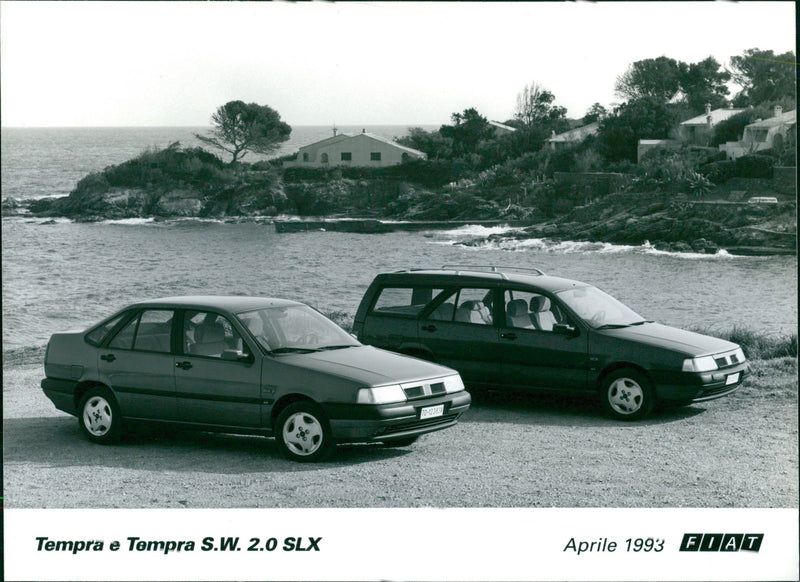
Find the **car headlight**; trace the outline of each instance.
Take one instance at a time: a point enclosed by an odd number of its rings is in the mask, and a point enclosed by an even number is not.
[[[733,357],[735,359],[734,363],[743,363],[746,361],[746,357],[742,349],[740,348],[739,348],[734,352]]]
[[[443,382],[445,387],[446,393],[452,393],[461,391],[465,389],[464,383],[460,375],[457,374],[444,378]]]
[[[683,360],[682,372],[706,372],[716,370],[718,369],[718,365],[712,356],[705,356],[703,357],[698,357]]]
[[[357,404],[383,404],[401,402],[406,401],[406,395],[400,385],[388,385],[383,386],[360,389],[357,394]]]

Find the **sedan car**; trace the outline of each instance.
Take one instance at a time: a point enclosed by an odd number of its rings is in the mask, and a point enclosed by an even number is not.
[[[658,402],[681,405],[721,398],[738,388],[750,372],[744,353],[738,345],[724,340],[656,323],[641,316],[611,296],[590,284],[543,274],[540,270],[471,266],[452,266],[439,269],[416,269],[378,274],[364,295],[355,318],[354,330],[361,342],[445,364],[459,371],[468,387],[514,390],[545,390],[566,394],[586,394],[599,397],[609,414],[617,419],[630,420],[645,417]]]
[[[391,446],[407,446],[423,434],[453,426],[472,402],[458,373],[450,368],[363,345],[312,307],[291,300],[251,297],[175,297],[141,302],[129,306],[87,330],[54,334],[49,340],[45,358],[44,392],[58,409],[76,416],[87,439],[99,443],[111,443],[119,439],[126,421],[141,420],[212,431],[274,436],[287,459],[314,462],[325,457],[337,442],[381,442]]]

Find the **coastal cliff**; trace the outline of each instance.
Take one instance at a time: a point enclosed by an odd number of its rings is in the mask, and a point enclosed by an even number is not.
[[[146,152],[134,159],[82,178],[69,196],[22,202],[11,199],[3,200],[3,215],[22,214],[39,217],[66,217],[79,221],[137,218],[169,219],[190,217],[271,222],[277,215],[293,215],[307,219],[349,219],[325,230],[380,233],[400,229],[417,229],[417,223],[443,229],[470,221],[504,221],[522,228],[494,237],[539,238],[638,245],[648,242],[660,250],[713,253],[721,249],[742,254],[796,253],[796,213],[795,186],[776,179],[736,179],[703,192],[637,191],[622,182],[600,192],[596,183],[564,193],[546,182],[528,190],[519,185],[490,188],[480,183],[453,184],[437,189],[398,179],[355,179],[332,175],[320,180],[285,180],[280,171],[269,165],[228,167],[203,150],[181,150],[177,145],[155,152]],[[303,228],[278,228],[279,232],[299,231]]]

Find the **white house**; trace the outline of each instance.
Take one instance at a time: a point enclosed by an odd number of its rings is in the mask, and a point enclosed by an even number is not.
[[[344,166],[359,167],[384,167],[396,165],[413,160],[425,160],[428,156],[423,152],[403,146],[383,137],[363,131],[357,135],[337,134],[334,128],[334,136],[302,147],[300,147],[295,160],[283,162],[284,167],[305,167],[314,168]]]
[[[796,129],[796,109],[783,113],[782,107],[776,106],[773,111],[773,117],[764,120],[760,120],[745,126],[741,140],[736,142],[728,142],[719,146],[720,151],[725,151],[728,159],[734,159],[743,155],[755,153],[762,150],[781,147],[787,138],[788,133]]]
[[[731,106],[727,108],[723,108],[712,110],[710,104],[706,104],[705,113],[682,122],[679,127],[680,137],[682,141],[695,145],[707,145],[713,136],[714,128],[719,122],[726,120],[735,115],[743,111],[743,109],[736,109]]]
[[[496,121],[490,120],[487,122],[492,129],[495,136],[499,136],[504,135],[515,132],[516,128],[512,127]]]
[[[570,145],[574,145],[582,141],[588,136],[598,134],[599,122],[595,122],[590,124],[569,130],[560,134],[555,134],[554,130],[551,137],[546,140],[548,149],[549,148],[553,151],[564,148]]]

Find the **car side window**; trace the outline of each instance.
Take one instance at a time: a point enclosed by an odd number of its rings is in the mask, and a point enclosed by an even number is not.
[[[194,311],[185,311],[182,337],[183,352],[188,354],[215,358],[226,359],[230,356],[232,360],[239,356],[250,354],[246,344],[227,318],[223,316],[212,312]]]
[[[387,314],[411,316],[416,316],[434,299],[442,292],[442,288],[437,288],[425,286],[419,287],[387,287],[382,289],[374,305],[372,312],[376,314]]]
[[[115,336],[109,343],[109,348],[122,349],[132,349],[136,330],[139,322],[139,314],[130,320]]]
[[[515,290],[505,290],[504,297],[506,326],[521,329],[527,329],[551,332],[554,325],[563,321],[563,317],[557,306],[545,295],[531,292]]]
[[[171,336],[172,323],[174,314],[172,310],[147,310],[142,312],[139,323],[134,342],[133,349],[141,351],[152,351],[156,352],[169,353],[171,344],[170,340]]]
[[[119,315],[101,324],[86,334],[86,340],[93,345],[98,346],[102,343],[105,338],[122,319],[128,315],[128,311]]]
[[[485,288],[462,288],[453,293],[430,314],[429,318],[442,321],[453,321],[459,323],[468,323],[480,325],[489,325],[493,324],[492,309],[492,291]]]
[[[173,310],[145,310],[130,320],[115,336],[109,344],[109,348],[166,353],[171,352],[171,331],[174,314]]]

